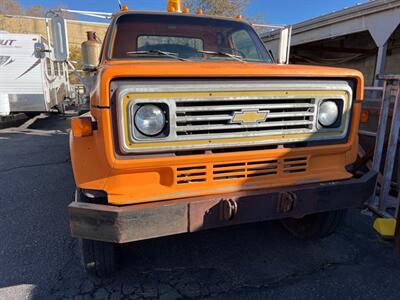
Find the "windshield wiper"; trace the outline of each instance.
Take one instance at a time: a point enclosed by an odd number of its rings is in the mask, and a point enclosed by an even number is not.
[[[223,56],[231,58],[241,62],[246,62],[243,58],[242,56],[231,54],[226,52],[218,51],[199,50],[196,50],[200,53],[211,55],[219,56]]]
[[[127,55],[131,56],[138,55],[154,54],[164,56],[174,58],[183,61],[191,61],[188,59],[184,59],[186,58],[179,57],[178,53],[169,52],[165,51],[157,50],[158,49],[153,49],[153,50],[135,51],[131,51],[127,52]]]

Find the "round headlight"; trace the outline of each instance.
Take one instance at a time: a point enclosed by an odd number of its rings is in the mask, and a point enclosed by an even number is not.
[[[333,101],[324,101],[320,106],[319,111],[319,115],[318,120],[321,125],[325,127],[328,127],[332,125],[337,121],[339,113],[339,109],[337,104]]]
[[[159,134],[163,130],[166,123],[166,119],[162,109],[155,105],[142,105],[136,112],[134,122],[135,120],[135,125],[138,130],[143,134],[147,136],[153,136]]]

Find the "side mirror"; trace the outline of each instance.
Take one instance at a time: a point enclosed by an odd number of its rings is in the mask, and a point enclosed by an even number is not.
[[[34,45],[34,54],[36,58],[41,58],[42,60],[45,56],[46,49],[45,45],[41,42],[36,42]]]
[[[62,16],[58,15],[53,15],[50,20],[53,43],[53,52],[54,60],[60,62],[67,61],[69,54],[68,39],[67,32],[67,28],[65,20]]]
[[[291,38],[292,26],[288,26],[280,30],[280,40],[279,44],[278,61],[276,61],[280,64],[288,64],[289,62],[290,50],[291,42]]]

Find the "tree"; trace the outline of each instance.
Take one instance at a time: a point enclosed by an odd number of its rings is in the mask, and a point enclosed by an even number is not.
[[[20,4],[15,0],[1,0],[0,5],[0,13],[2,14],[6,14],[19,15],[23,14],[23,12]]]
[[[45,17],[45,15],[47,10],[44,6],[40,5],[36,5],[30,6],[24,11],[21,6],[17,0],[0,0],[0,14],[21,15],[31,16],[36,17]],[[65,18],[71,19],[75,19],[75,17],[67,12],[62,13]],[[63,6],[53,7],[54,11],[59,9],[64,8]]]
[[[188,7],[191,11],[195,11],[198,8],[202,8],[205,13],[212,15],[228,16],[231,17],[239,15],[244,15],[246,7],[248,6],[251,0],[183,0],[183,7]]]
[[[25,15],[29,16],[40,17],[44,17],[46,13],[46,9],[41,5],[35,5],[28,7],[25,11]]]

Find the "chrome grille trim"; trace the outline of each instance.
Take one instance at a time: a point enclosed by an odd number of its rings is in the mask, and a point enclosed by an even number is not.
[[[232,115],[228,114],[225,114],[221,115],[212,115],[206,116],[208,115],[192,116],[180,116],[176,117],[176,122],[186,122],[193,121],[191,122],[200,121],[211,121],[226,120],[230,120],[232,119]],[[271,111],[268,115],[268,119],[280,118],[285,117],[295,117],[310,116],[314,116],[314,113],[302,112],[279,113],[271,113]]]
[[[263,104],[259,104],[259,105],[227,105],[222,107],[220,106],[193,107],[189,107],[177,108],[177,113],[184,112],[192,112],[215,111],[239,110],[240,110],[244,107],[247,109],[267,109],[265,110],[272,109],[297,108],[312,108],[316,105],[310,104],[266,104],[268,105]],[[190,99],[191,103],[194,100]],[[239,100],[243,100],[245,99],[241,99]]]
[[[117,105],[117,116],[120,121],[118,132],[122,153],[146,153],[169,152],[189,150],[203,150],[221,148],[267,145],[275,145],[308,141],[341,139],[347,135],[353,92],[348,82],[344,80],[326,81],[309,80],[305,81],[253,81],[211,83],[198,80],[199,83],[176,82],[150,81],[119,86],[116,92],[120,105]],[[148,139],[135,137],[130,129],[129,136],[125,135],[123,122],[128,122],[131,129],[134,125],[131,119],[125,121],[122,115],[122,98],[129,93],[141,93],[140,97],[131,100],[129,107],[142,103],[160,103],[167,104],[169,108],[169,116],[170,131],[167,137]],[[317,117],[319,102],[327,98],[342,98],[344,102],[348,101],[344,129],[339,133],[337,129],[319,129],[317,125]],[[212,96],[212,92],[291,91],[320,91],[345,92],[347,97],[312,96],[307,94],[287,96],[230,96],[222,97]],[[231,123],[233,112],[241,111],[244,107],[247,110],[256,109],[261,112],[268,112],[266,121],[262,123],[246,124]],[[210,97],[202,98],[162,98],[146,97],[145,93],[162,93],[194,92],[209,92]],[[253,141],[243,141],[211,143],[210,139],[242,138],[253,137],[258,139]],[[163,146],[162,142],[178,142],[188,141],[186,145]],[[151,145],[157,142],[157,146],[135,148],[134,144],[146,144]],[[313,136],[313,134],[335,131],[335,134],[323,136]],[[284,137],[290,134],[305,134],[305,137]],[[230,102],[223,105],[208,105],[214,101],[215,103]],[[197,144],[190,144],[190,140],[196,140]],[[130,141],[130,145],[126,145],[127,136]],[[204,139],[204,143],[197,142]]]
[[[262,128],[286,126],[308,125],[312,125],[315,123],[312,121],[284,121],[282,122],[275,122],[247,124],[234,124],[212,125],[190,126],[178,126],[175,132],[184,131],[194,131],[219,130],[240,129],[244,129],[255,128],[253,129]]]

